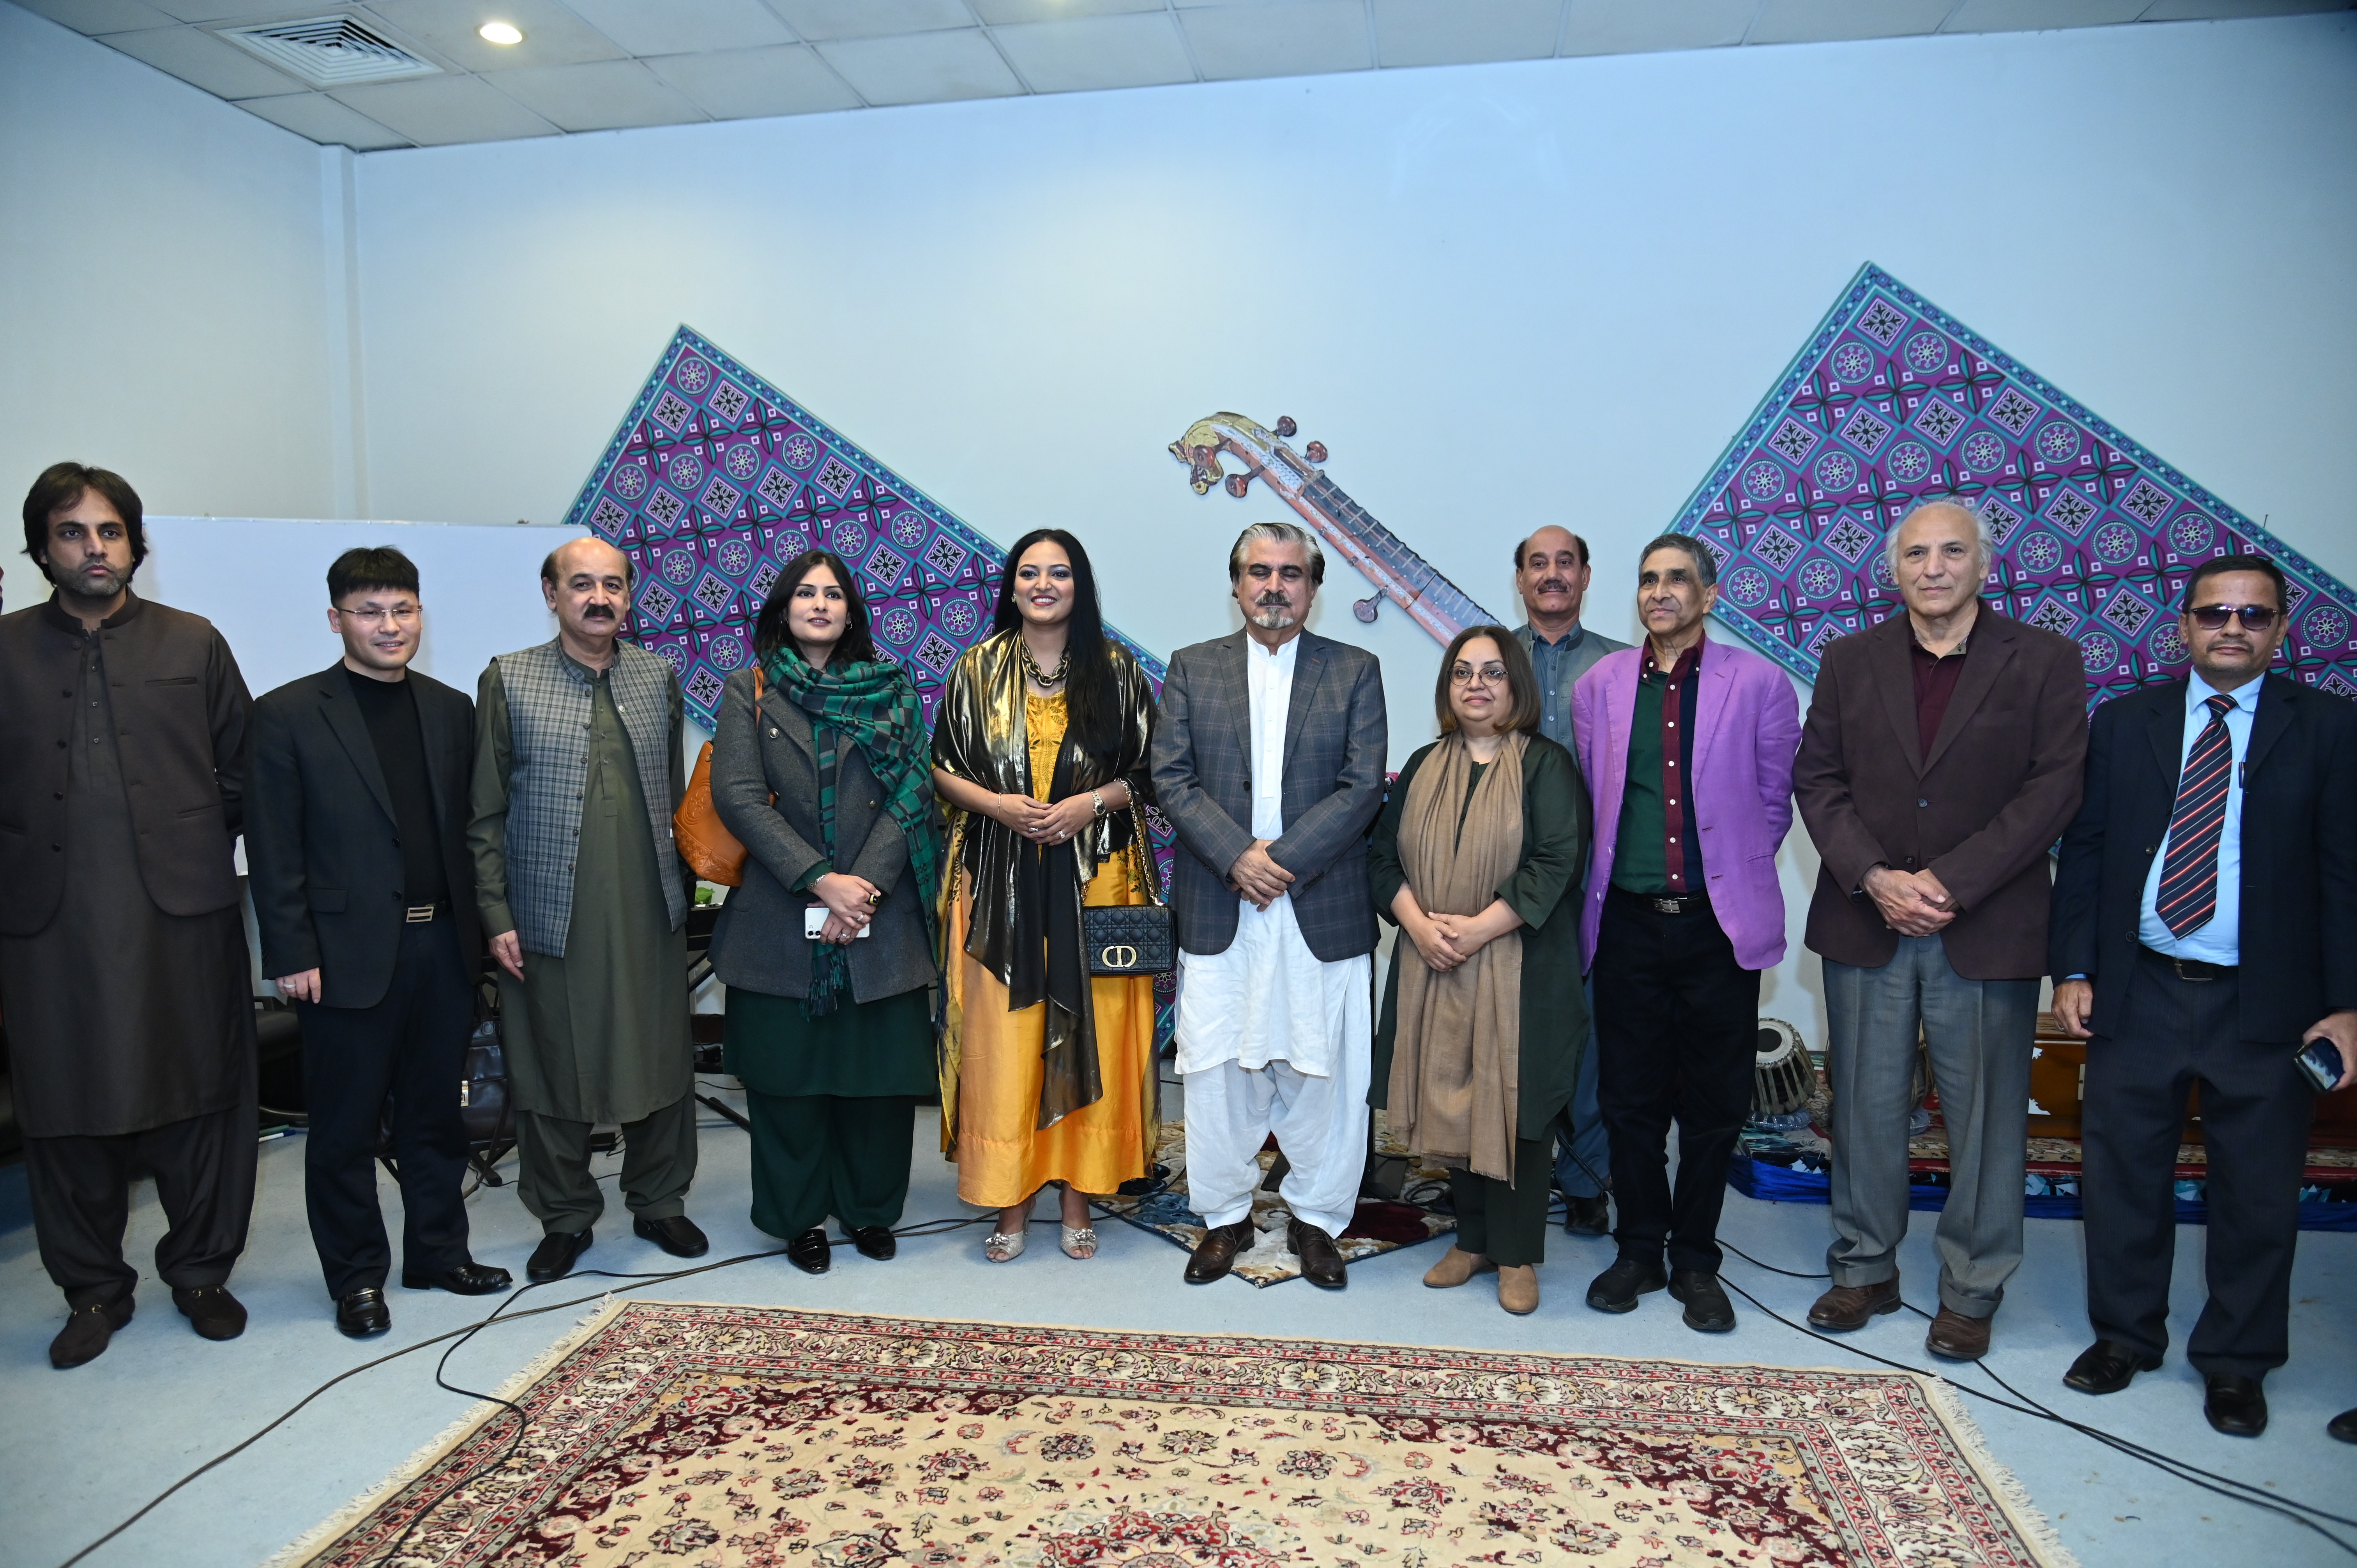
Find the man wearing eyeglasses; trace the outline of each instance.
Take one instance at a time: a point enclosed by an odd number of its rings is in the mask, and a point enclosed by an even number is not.
[[[344,647],[336,665],[274,690],[255,703],[254,802],[247,831],[248,865],[265,972],[300,1015],[308,1122],[305,1160],[308,1219],[339,1331],[357,1338],[388,1330],[389,1241],[380,1210],[374,1165],[382,1126],[389,1122],[404,1200],[403,1285],[479,1295],[508,1288],[509,1273],[471,1262],[462,1190],[468,1144],[457,1101],[482,947],[466,842],[474,703],[464,694],[410,667],[423,639],[418,570],[396,548],[347,550],[329,566],[328,625]]]
[[[2357,1079],[2357,704],[2268,671],[2287,631],[2285,575],[2264,556],[2229,553],[2201,564],[2187,582],[2178,627],[2190,653],[2190,674],[2115,698],[2097,710],[2090,731],[2083,804],[2062,841],[2050,935],[2055,1015],[2070,1033],[2089,1039],[2083,1105],[2084,1231],[2093,1344],[2064,1377],[2083,1393],[2110,1394],[2160,1364],[2165,1349],[2175,1224],[2173,1181],[2189,1090],[2198,1085],[2207,1182],[2206,1304],[2187,1342],[2187,1359],[2205,1376],[2205,1417],[2221,1434],[2257,1436],[2268,1423],[2262,1379],[2287,1359],[2289,1286],[2314,1091],[2295,1059],[2306,1044],[2323,1041],[2337,1054],[2339,1088]]]
[[[1736,1139],[1750,1106],[1761,972],[1779,963],[1785,948],[1784,908],[1773,856],[1792,820],[1792,768],[1800,720],[1792,682],[1760,655],[1706,638],[1705,620],[1717,597],[1715,557],[1693,536],[1663,534],[1641,556],[1637,607],[1646,643],[1608,656],[1579,680],[1574,697],[1575,739],[1594,802],[1594,847],[1584,891],[1582,956],[1596,977],[1600,1104],[1610,1149],[1618,1260],[1588,1286],[1587,1305],[1605,1313],[1633,1311],[1642,1294],[1667,1288],[1696,1332],[1731,1331],[1736,1318],[1717,1275],[1721,1256],[1715,1236]],[[1674,1189],[1666,1172],[1666,1136],[1676,1122],[1680,1158]]]
[[[1910,1130],[1919,1048],[1928,1052],[1946,1137],[1951,1182],[1937,1228],[1939,1310],[1925,1337],[1928,1351],[1964,1361],[1985,1355],[2005,1285],[2021,1264],[2029,1077],[2046,949],[2050,846],[2079,806],[2086,729],[2084,667],[2075,642],[2003,615],[1979,597],[1995,546],[1983,517],[1962,499],[1921,500],[1887,537],[1885,560],[1904,607],[1828,646],[1822,660],[1793,778],[1798,808],[1822,858],[1804,940],[1823,960],[1833,1099],[1830,1284],[1809,1312],[1819,1330],[1852,1331],[1901,1306],[1898,1253],[1910,1228]]]

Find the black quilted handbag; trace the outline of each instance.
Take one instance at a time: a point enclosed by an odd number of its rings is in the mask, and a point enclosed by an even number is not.
[[[1175,924],[1171,909],[1165,904],[1086,908],[1082,911],[1090,974],[1108,976],[1160,975],[1175,969]]]

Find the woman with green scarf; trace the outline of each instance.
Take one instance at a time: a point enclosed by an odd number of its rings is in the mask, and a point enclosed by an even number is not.
[[[889,1260],[909,1180],[915,1105],[932,1091],[936,1072],[928,989],[935,976],[932,895],[940,878],[941,849],[922,708],[901,667],[877,655],[852,572],[834,553],[811,550],[787,564],[755,622],[755,663],[728,678],[712,749],[711,791],[718,817],[747,849],[742,883],[724,904],[710,950],[716,972],[727,988],[724,1064],[745,1086],[751,1124],[753,1223],[787,1241],[789,1260],[811,1273],[826,1272],[832,1252],[824,1221],[831,1213],[862,1255]]]

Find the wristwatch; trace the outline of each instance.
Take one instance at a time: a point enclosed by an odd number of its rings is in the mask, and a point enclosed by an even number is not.
[[[1101,790],[1092,789],[1091,794],[1094,808],[1095,818],[1102,819],[1107,814],[1108,809],[1102,795]]]

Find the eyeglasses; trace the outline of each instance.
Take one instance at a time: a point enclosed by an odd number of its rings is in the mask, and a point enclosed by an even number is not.
[[[1463,686],[1478,683],[1492,686],[1503,686],[1507,682],[1507,671],[1501,664],[1491,663],[1477,670],[1461,663],[1453,666],[1450,671],[1452,684]]]
[[[2239,618],[2243,628],[2255,632],[2265,632],[2275,624],[2280,611],[2272,607],[2260,605],[2228,606],[2216,605],[2191,608],[2187,612],[2195,624],[2202,629],[2215,631],[2226,627],[2230,618]]]
[[[389,608],[365,607],[340,610],[340,614],[350,618],[363,627],[371,627],[387,623],[404,626],[416,623],[420,614],[420,606],[406,604]]]

